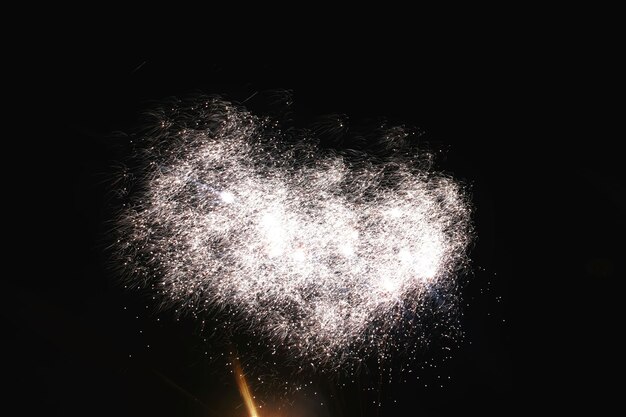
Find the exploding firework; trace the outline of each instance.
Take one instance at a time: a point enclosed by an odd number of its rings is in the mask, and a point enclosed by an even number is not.
[[[218,99],[177,102],[152,113],[154,123],[138,144],[141,172],[129,203],[121,216],[119,252],[133,282],[149,282],[163,294],[163,303],[197,315],[216,310],[228,311],[240,326],[288,348],[293,355],[320,363],[338,363],[397,342],[394,334],[416,330],[410,323],[447,303],[454,304],[456,275],[467,262],[466,250],[471,237],[470,210],[463,187],[448,176],[434,172],[426,162],[428,154],[414,151],[400,128],[380,131],[376,152],[328,150],[318,145],[313,130],[282,130],[274,120],[255,116],[243,108]],[[433,294],[444,301],[433,307]]]

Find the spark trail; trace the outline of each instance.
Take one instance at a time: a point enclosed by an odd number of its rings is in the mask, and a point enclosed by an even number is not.
[[[259,417],[254,401],[254,399],[251,393],[245,376],[244,371],[238,359],[233,357],[233,369],[240,394],[250,417]]]

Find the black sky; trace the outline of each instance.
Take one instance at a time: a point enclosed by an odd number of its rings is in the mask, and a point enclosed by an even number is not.
[[[450,415],[461,413],[508,414],[519,406],[512,401],[514,380],[512,281],[529,267],[521,265],[533,250],[519,242],[528,220],[523,218],[529,195],[516,191],[516,186],[527,179],[519,170],[521,161],[530,159],[536,147],[519,141],[521,126],[519,113],[527,99],[524,90],[531,82],[515,59],[467,54],[442,60],[389,58],[339,62],[317,58],[283,63],[199,62],[193,59],[157,59],[141,56],[107,56],[86,60],[75,59],[46,74],[48,84],[54,84],[54,93],[37,98],[43,108],[53,108],[53,128],[28,142],[49,151],[46,163],[52,169],[35,184],[42,190],[40,205],[27,209],[46,225],[23,250],[46,252],[24,267],[34,275],[17,283],[8,296],[15,306],[5,317],[11,363],[9,374],[16,389],[15,399],[25,410],[50,415],[243,416],[235,384],[203,354],[208,348],[191,321],[174,322],[170,314],[156,315],[149,304],[149,295],[123,291],[112,268],[105,248],[114,200],[110,187],[111,169],[122,156],[113,132],[129,132],[153,100],[202,92],[242,101],[257,92],[280,89],[293,90],[295,123],[304,124],[316,116],[333,113],[347,114],[354,121],[383,116],[391,121],[416,126],[427,132],[428,140],[447,151],[437,166],[471,185],[477,237],[472,254],[474,274],[463,290],[465,339],[451,359],[428,371],[415,370],[421,378],[382,389],[383,408],[372,405],[372,394],[363,392],[359,384],[338,392],[321,407],[312,399],[299,399],[320,415],[345,416]],[[609,245],[584,261],[591,275],[616,274]],[[592,183],[605,172],[584,176]],[[321,389],[331,393],[329,382]]]

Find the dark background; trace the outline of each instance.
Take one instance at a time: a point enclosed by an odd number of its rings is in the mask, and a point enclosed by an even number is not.
[[[21,133],[30,138],[25,144],[44,150],[43,159],[47,172],[30,185],[38,201],[23,208],[40,228],[27,229],[18,247],[34,255],[21,265],[26,278],[9,285],[5,318],[9,368],[15,400],[28,414],[65,415],[119,415],[182,416],[245,415],[237,390],[222,361],[206,359],[221,352],[204,338],[190,320],[175,321],[169,313],[156,314],[149,294],[125,291],[113,271],[106,249],[114,200],[110,181],[113,168],[122,157],[113,132],[129,132],[152,100],[200,92],[221,95],[241,102],[255,93],[275,89],[293,90],[295,122],[303,124],[319,115],[342,112],[354,120],[384,116],[393,122],[416,126],[427,132],[428,141],[446,150],[436,165],[471,186],[477,237],[472,253],[473,271],[462,291],[464,315],[460,321],[466,336],[448,361],[434,356],[435,369],[415,369],[416,378],[389,386],[379,386],[377,395],[365,390],[367,377],[340,391],[320,377],[317,381],[325,406],[316,397],[296,398],[292,415],[347,416],[444,415],[461,413],[506,414],[519,408],[520,400],[513,400],[518,355],[513,351],[513,335],[517,320],[512,300],[514,284],[528,287],[542,256],[538,254],[553,233],[567,230],[566,216],[548,207],[544,186],[533,198],[540,199],[555,227],[533,247],[526,227],[535,220],[530,189],[544,165],[535,165],[533,157],[540,144],[520,133],[528,119],[544,117],[545,102],[528,98],[537,74],[513,57],[469,53],[440,60],[403,59],[338,61],[319,58],[266,65],[247,62],[196,62],[193,58],[163,59],[135,56],[110,56],[66,61],[45,74],[45,84],[54,88],[32,99],[49,113],[48,129]],[[595,252],[578,250],[577,275],[601,280],[619,274],[618,255],[602,225],[586,223],[579,230],[580,236],[596,241]],[[612,173],[590,164],[573,175],[596,200],[584,198],[577,210],[611,226],[596,201],[609,204],[610,210],[617,211],[623,202],[611,186]],[[558,186],[559,173],[550,173],[556,194],[569,192],[571,185]],[[382,407],[372,404],[380,397]]]

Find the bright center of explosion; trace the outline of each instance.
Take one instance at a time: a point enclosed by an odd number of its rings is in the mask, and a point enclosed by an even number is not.
[[[171,303],[197,313],[217,307],[228,307],[236,312],[251,329],[291,347],[302,355],[325,358],[343,350],[375,344],[410,314],[419,314],[431,290],[445,291],[455,281],[455,273],[464,260],[469,236],[469,208],[460,186],[453,179],[418,168],[412,158],[402,154],[379,159],[321,151],[307,136],[310,132],[301,133],[301,141],[290,140],[270,122],[215,99],[189,109],[160,114],[161,126],[148,138],[144,160],[148,167],[137,202],[125,212],[123,221],[125,236],[124,257],[141,274],[155,279]]]

